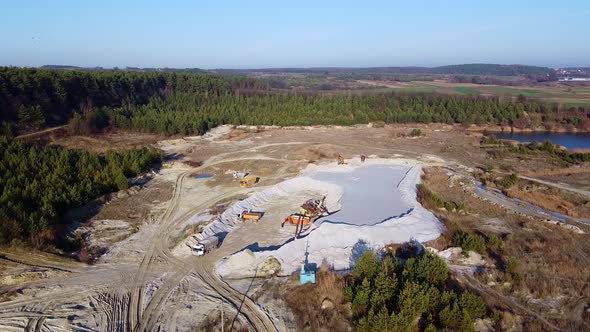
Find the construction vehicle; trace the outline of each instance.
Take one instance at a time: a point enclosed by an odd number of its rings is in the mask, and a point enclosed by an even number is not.
[[[248,210],[244,210],[239,216],[242,220],[248,220],[257,221],[261,219],[264,214],[264,212]]]
[[[219,237],[216,234],[200,240],[194,235],[190,245],[188,240],[186,244],[191,250],[193,255],[198,256],[203,256],[207,253],[216,248],[219,247],[220,241]]]
[[[311,199],[302,204],[300,208],[299,213],[295,213],[290,215],[285,219],[281,225],[282,228],[286,224],[296,225],[295,234],[295,238],[297,238],[298,234],[302,231],[304,226],[308,226],[312,224],[315,220],[322,216],[329,214],[327,209],[324,204],[326,196],[321,199]]]
[[[240,187],[244,188],[248,186],[249,185],[253,184],[258,183],[259,179],[259,177],[256,177],[253,176],[245,178],[240,181]]]
[[[325,200],[325,195],[321,200],[319,199],[311,199],[307,200],[304,204],[301,205],[299,214],[306,216],[313,217],[319,216],[324,213],[328,215],[328,212],[324,204]]]
[[[238,178],[245,178],[249,173],[245,171],[233,171],[232,174],[233,177],[237,179]]]

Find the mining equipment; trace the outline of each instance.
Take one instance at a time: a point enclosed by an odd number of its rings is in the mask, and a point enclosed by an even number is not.
[[[244,210],[239,216],[242,220],[246,220],[257,221],[261,219],[264,214],[264,212],[248,210]]]
[[[299,212],[290,215],[285,219],[281,225],[281,227],[288,223],[296,226],[295,235],[296,239],[299,233],[300,233],[304,226],[308,226],[312,224],[315,220],[322,216],[330,214],[324,204],[326,196],[321,199],[308,199],[305,203],[301,205]]]
[[[217,235],[213,235],[206,238],[200,240],[193,236],[193,241],[196,241],[196,243],[189,244],[188,242],[186,243],[191,249],[193,255],[198,256],[203,256],[207,253],[216,248],[220,246],[220,239]]]
[[[252,176],[242,179],[240,182],[240,187],[244,188],[252,184],[258,183],[260,179],[261,178]]]

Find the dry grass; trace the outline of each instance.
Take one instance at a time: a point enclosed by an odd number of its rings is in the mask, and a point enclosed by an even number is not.
[[[582,164],[584,165],[574,167],[570,167],[550,169],[537,169],[529,170],[523,174],[533,177],[540,176],[555,175],[574,174],[586,173],[590,173],[590,164]]]
[[[583,310],[572,311],[582,297],[584,306],[590,302],[590,238],[586,235],[576,235],[565,229],[533,219],[508,213],[504,209],[476,198],[456,185],[448,186],[451,180],[442,169],[431,168],[423,181],[426,185],[445,199],[459,199],[464,201],[471,214],[465,215],[452,214],[445,211],[432,210],[449,227],[444,235],[428,244],[442,250],[451,244],[449,236],[456,225],[466,230],[488,236],[494,234],[502,238],[504,242],[504,248],[501,255],[488,253],[488,259],[496,263],[477,276],[481,287],[490,288],[499,293],[518,302],[520,306],[533,310],[543,317],[549,317],[552,323],[564,329],[577,330],[588,330],[588,323],[583,323]],[[490,302],[499,301],[523,318],[527,328],[535,329],[538,325],[536,319],[504,299],[500,298],[485,298]],[[548,316],[549,307],[554,308],[555,312]],[[508,261],[512,261],[512,266],[508,268]],[[496,220],[492,225],[487,220]]]
[[[112,149],[126,149],[137,148],[152,144],[160,140],[167,138],[167,136],[155,134],[135,132],[130,132],[122,130],[114,130],[109,132],[92,136],[73,136],[67,135],[60,137],[53,137],[51,140],[51,144],[58,145],[72,149],[81,149],[97,153],[102,153]]]
[[[234,321],[233,318],[235,311],[224,311],[224,318],[222,323],[221,318],[221,310],[226,310],[221,308],[216,310],[212,310],[206,317],[204,321],[199,325],[190,330],[196,331],[209,332],[217,331],[221,331],[222,327],[220,326],[223,324],[223,331],[242,332],[246,332],[250,331],[247,325],[243,322],[239,320]]]
[[[317,284],[307,284],[294,287],[288,290],[284,295],[284,299],[288,306],[295,316],[297,328],[301,331],[352,331],[350,309],[343,302],[343,292],[345,285],[344,279],[323,266],[316,275]],[[334,304],[334,308],[330,309],[322,309],[322,301],[329,300]]]
[[[580,218],[590,218],[590,201],[587,197],[580,194],[564,190],[557,188],[551,187],[520,179],[517,187],[513,187],[506,193],[511,197],[520,199],[536,205],[548,210],[553,211],[573,217]]]
[[[202,162],[201,161],[187,160],[183,160],[183,163],[191,167],[196,168],[202,166]],[[193,176],[197,174],[198,173],[194,173],[190,175]]]
[[[556,196],[539,192],[529,192],[517,190],[512,189],[507,192],[508,196],[512,198],[516,198],[524,201],[532,203],[543,208],[544,209],[561,213],[569,216],[576,217],[580,217],[578,213],[573,209],[575,209],[575,205]]]
[[[0,303],[10,301],[16,298],[17,294],[18,293],[14,290],[9,290],[11,291],[0,293]]]

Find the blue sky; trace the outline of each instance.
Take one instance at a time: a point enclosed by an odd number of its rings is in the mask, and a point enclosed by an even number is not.
[[[393,66],[419,65],[428,66],[465,63],[515,63],[550,66],[590,66],[590,0],[518,1],[495,0],[337,1],[250,1],[208,0],[164,1],[2,0],[0,4],[0,65],[37,66],[48,64],[67,64],[83,66],[112,66],[230,68],[341,66]]]

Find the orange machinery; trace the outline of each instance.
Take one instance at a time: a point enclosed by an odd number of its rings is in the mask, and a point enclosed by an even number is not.
[[[296,225],[295,236],[296,238],[303,228],[303,226],[307,226],[311,224],[318,218],[324,215],[328,214],[327,208],[324,206],[325,196],[321,200],[317,199],[311,199],[307,201],[301,205],[299,213],[295,213],[288,216],[281,225],[282,228],[286,224]]]

